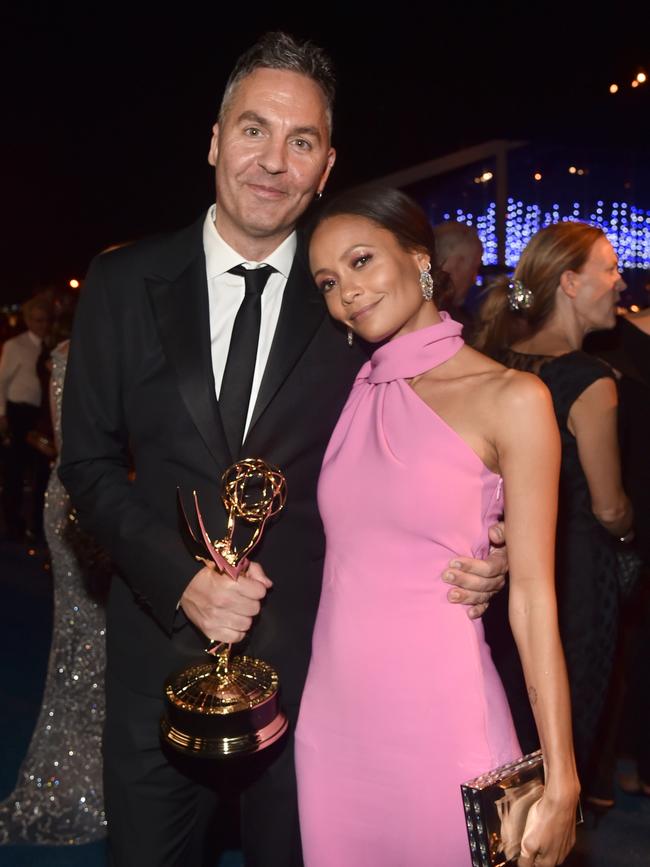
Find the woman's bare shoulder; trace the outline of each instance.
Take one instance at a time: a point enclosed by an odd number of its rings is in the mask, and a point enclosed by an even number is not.
[[[530,399],[535,400],[534,395],[547,393],[547,388],[535,374],[512,369],[493,359],[467,346],[461,352],[465,354],[462,360],[466,375],[481,375],[483,380],[482,386],[494,391],[500,400],[511,401]]]
[[[472,404],[472,413],[483,418],[493,433],[492,439],[496,439],[496,431],[506,419],[510,425],[526,417],[540,420],[555,415],[549,390],[539,377],[532,373],[512,369],[468,347],[463,347],[464,357],[459,357],[459,377],[458,382],[467,388],[466,397]]]
[[[511,405],[513,408],[520,405],[530,407],[540,403],[548,403],[551,399],[551,394],[540,378],[533,373],[529,373],[524,370],[516,370],[506,367],[500,373],[495,384],[499,392],[498,397],[500,402]]]
[[[528,372],[511,369],[505,369],[499,376],[495,376],[489,411],[492,439],[499,456],[499,463],[503,468],[502,459],[508,455],[535,453],[541,455],[546,455],[559,447],[559,434],[555,412],[550,391],[538,376]]]

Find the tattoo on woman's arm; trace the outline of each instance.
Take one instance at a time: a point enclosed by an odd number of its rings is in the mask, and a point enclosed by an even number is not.
[[[531,684],[528,688],[529,698],[531,706],[535,705],[537,701],[537,692],[535,688]]]

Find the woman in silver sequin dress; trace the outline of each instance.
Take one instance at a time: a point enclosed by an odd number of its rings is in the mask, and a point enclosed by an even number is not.
[[[52,643],[42,706],[26,757],[20,769],[16,788],[0,805],[0,844],[19,843],[61,845],[86,843],[106,836],[106,823],[103,805],[101,743],[104,709],[105,617],[102,599],[106,592],[110,568],[106,557],[79,529],[66,492],[58,478],[56,466],[51,474],[46,495],[44,527],[51,556],[54,585],[54,615]],[[60,451],[61,399],[68,343],[59,345],[52,354],[51,392],[55,437]]]

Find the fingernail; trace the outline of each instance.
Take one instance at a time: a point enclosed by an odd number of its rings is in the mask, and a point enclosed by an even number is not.
[[[459,601],[461,597],[460,593],[456,590],[454,590],[449,593],[449,598],[452,602]]]
[[[456,560],[454,560],[450,564],[452,568],[460,569],[461,568],[461,564],[460,561]]]
[[[452,583],[454,579],[454,577],[452,573],[448,572],[443,574],[443,580],[448,583]]]

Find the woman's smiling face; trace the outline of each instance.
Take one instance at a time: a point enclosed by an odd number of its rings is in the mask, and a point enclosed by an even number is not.
[[[420,273],[429,263],[429,255],[424,251],[410,251],[403,248],[392,233],[364,217],[353,215],[337,215],[325,219],[316,229],[310,242],[310,260],[311,270],[318,287],[323,294],[330,314],[364,339],[374,343],[433,324],[440,321],[435,306],[422,297],[419,280]]]

